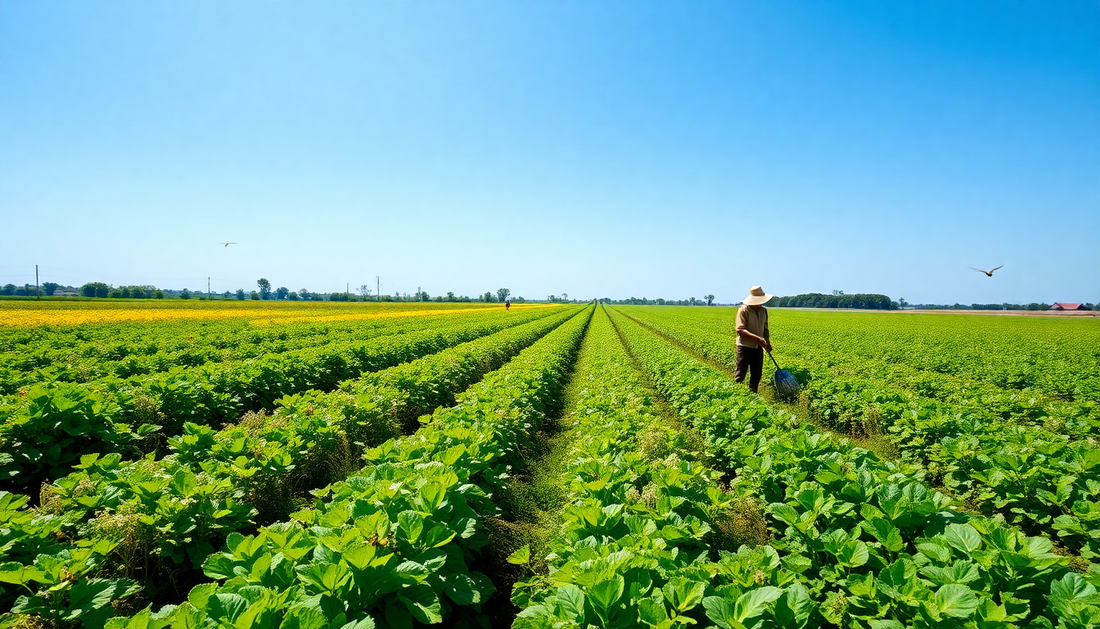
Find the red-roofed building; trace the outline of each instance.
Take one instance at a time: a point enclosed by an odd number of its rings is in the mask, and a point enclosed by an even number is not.
[[[1077,303],[1062,303],[1056,302],[1049,308],[1052,310],[1063,310],[1067,311],[1072,310],[1088,310],[1084,305]]]

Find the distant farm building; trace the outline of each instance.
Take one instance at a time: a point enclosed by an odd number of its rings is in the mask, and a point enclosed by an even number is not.
[[[1066,311],[1079,310],[1088,310],[1083,304],[1075,303],[1062,303],[1056,302],[1049,308],[1052,310]]]

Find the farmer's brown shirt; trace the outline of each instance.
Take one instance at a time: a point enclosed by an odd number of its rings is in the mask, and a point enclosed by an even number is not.
[[[746,330],[751,333],[764,338],[768,338],[769,331],[768,326],[768,316],[766,308],[762,308],[757,313],[747,306],[742,305],[739,309],[736,316],[736,330]],[[751,348],[760,348],[759,342],[754,339],[742,337],[738,332],[737,336],[736,345]]]

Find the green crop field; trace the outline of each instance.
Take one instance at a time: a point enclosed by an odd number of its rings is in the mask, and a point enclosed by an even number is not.
[[[1100,622],[1100,322],[1093,318],[971,316],[771,310],[775,358],[801,382],[798,396],[780,399],[770,384],[769,362],[759,396],[733,380],[735,310],[727,308],[572,304],[512,307],[383,304],[138,306],[23,302],[0,303],[0,627],[216,628],[520,627],[525,628],[821,627],[900,628],[1094,627]]]

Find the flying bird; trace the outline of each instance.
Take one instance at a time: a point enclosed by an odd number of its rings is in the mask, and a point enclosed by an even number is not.
[[[235,242],[221,242],[223,243],[218,243],[220,244],[227,248],[228,246],[238,244]]]
[[[973,267],[969,267],[972,269],[985,274],[986,276],[991,277],[993,276],[993,272],[1003,267],[1004,265],[999,266],[987,271]]]

